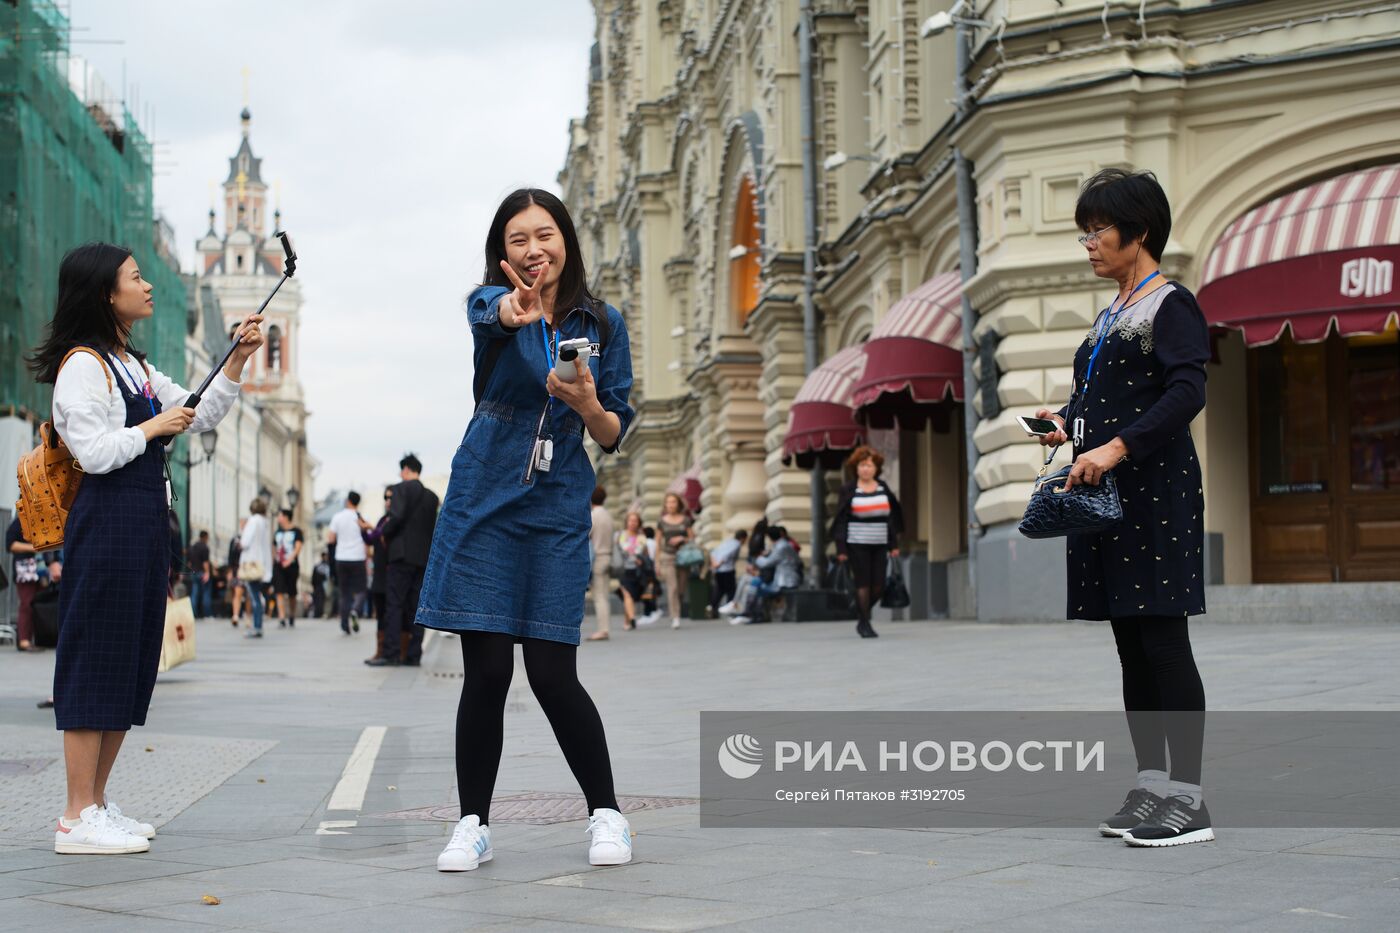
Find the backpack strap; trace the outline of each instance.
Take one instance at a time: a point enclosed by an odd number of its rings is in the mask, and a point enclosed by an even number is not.
[[[489,379],[505,348],[506,339],[497,339],[490,342],[479,367],[474,374],[473,387],[474,404],[479,405]],[[594,299],[593,306],[599,337],[600,354],[606,348],[611,336],[611,329],[606,306],[603,302]]]
[[[102,355],[92,348],[79,345],[69,350],[62,359],[56,372],[60,371],[70,358],[79,353],[86,353],[97,359],[102,366],[107,383],[107,389],[109,394],[113,391],[112,375],[109,367]],[[59,441],[58,431],[50,429],[46,434],[40,431],[50,449],[57,449]],[[57,380],[55,375],[55,385]]]

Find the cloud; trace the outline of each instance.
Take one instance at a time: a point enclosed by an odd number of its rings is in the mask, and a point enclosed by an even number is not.
[[[499,198],[524,183],[553,189],[566,152],[569,120],[584,113],[589,49],[593,41],[592,9],[584,0],[556,0],[531,5],[528,22],[512,5],[432,2],[244,2],[237,5],[150,0],[120,3],[72,0],[75,52],[88,58],[111,86],[120,87],[123,60],[128,84],[154,112],[158,207],[175,226],[187,267],[193,268],[193,242],[206,230],[210,181],[221,184],[238,141],[243,66],[250,68],[251,140],[267,182],[280,184],[283,224],[296,238],[304,303],[298,363],[310,411],[309,449],[322,463],[316,494],[353,485],[368,489],[397,476],[397,460],[406,449],[418,452],[429,474],[447,472],[470,412],[471,344],[461,300],[482,274],[482,239]]]

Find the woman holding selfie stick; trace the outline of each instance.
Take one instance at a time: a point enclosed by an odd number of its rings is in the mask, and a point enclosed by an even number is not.
[[[1117,282],[1117,296],[1099,315],[1074,356],[1075,391],[1070,403],[1055,413],[1042,409],[1036,417],[1054,419],[1056,430],[1039,438],[1043,446],[1073,443],[1073,467],[1064,486],[1099,485],[1107,471],[1114,473],[1123,512],[1123,522],[1103,532],[1071,535],[1067,538],[1068,619],[1109,620],[1120,660],[1123,698],[1139,776],[1119,811],[1100,823],[1100,832],[1139,847],[1173,846],[1215,839],[1200,783],[1206,698],[1188,634],[1188,617],[1204,613],[1203,511],[1202,475],[1189,424],[1205,405],[1206,367],[1212,351],[1205,319],[1193,295],[1178,283],[1167,280],[1158,267],[1173,223],[1165,192],[1152,173],[1105,169],[1088,180],[1081,191],[1075,218],[1093,275]]]
[[[607,453],[616,452],[635,413],[628,403],[632,380],[629,340],[621,314],[591,296],[573,221],[559,198],[539,189],[517,189],[499,206],[486,237],[484,283],[467,297],[478,403],[453,463],[422,586],[417,623],[460,634],[465,678],[457,715],[456,755],[461,818],[436,864],[440,871],[469,871],[493,857],[488,811],[502,753],[504,707],[513,672],[515,643],[521,643],[528,680],[588,801],[591,865],[614,865],[631,861],[631,830],[618,809],[604,730],[598,711],[576,676],[576,655],[591,569],[588,550],[595,474],[583,446],[585,432]],[[582,367],[568,357],[578,338],[592,346]]]
[[[152,291],[129,251],[109,244],[93,243],[72,249],[61,261],[56,309],[45,340],[27,360],[37,380],[53,384],[53,426],[82,468],[83,478],[64,527],[65,568],[59,603],[60,631],[55,664],[54,705],[57,728],[63,731],[68,803],[54,831],[56,853],[119,854],[148,851],[154,827],[124,816],[104,791],[127,730],[145,723],[163,639],[169,562],[169,503],[163,438],[214,428],[233,404],[244,364],[262,343],[259,315],[250,316],[241,327],[238,346],[195,410],[182,406],[191,393],[145,363],[144,355],[129,344],[133,324],[154,314]]]

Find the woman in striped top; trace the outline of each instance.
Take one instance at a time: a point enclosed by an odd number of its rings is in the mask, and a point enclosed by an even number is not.
[[[902,509],[894,493],[879,477],[885,458],[870,446],[859,446],[849,457],[846,465],[856,473],[856,481],[841,488],[839,506],[830,533],[836,545],[838,561],[849,563],[856,590],[858,618],[857,633],[864,638],[878,637],[870,622],[871,607],[880,599],[885,584],[886,554],[898,559],[898,537],[903,531]]]

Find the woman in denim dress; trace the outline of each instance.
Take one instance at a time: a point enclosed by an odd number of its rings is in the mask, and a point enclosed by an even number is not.
[[[504,707],[514,667],[514,643],[521,642],[528,680],[588,801],[591,865],[621,864],[631,860],[631,831],[616,802],[604,730],[596,707],[578,680],[575,662],[591,569],[588,552],[595,473],[583,446],[585,430],[606,454],[616,452],[635,413],[628,403],[632,379],[629,341],[621,314],[590,295],[575,228],[561,200],[540,189],[517,189],[502,202],[487,234],[485,282],[467,298],[479,400],[454,460],[421,591],[417,624],[461,635],[465,678],[457,716],[456,752],[461,818],[437,863],[440,871],[467,871],[490,859],[489,806],[502,751]],[[582,336],[601,347],[582,372],[558,358],[558,344]],[[555,367],[575,369],[573,381],[560,380]]]

